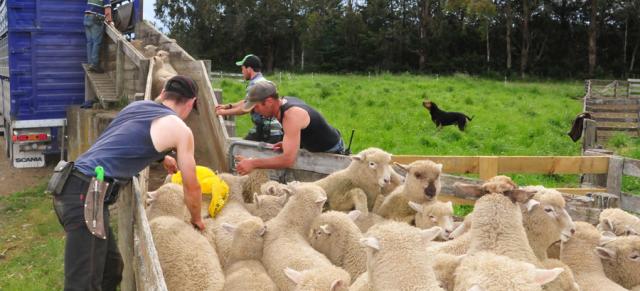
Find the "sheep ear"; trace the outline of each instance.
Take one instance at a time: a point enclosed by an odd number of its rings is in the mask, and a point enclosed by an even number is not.
[[[258,208],[262,207],[261,206],[261,202],[258,194],[254,192],[253,197],[253,202],[256,206]]]
[[[602,230],[605,231],[614,231],[614,226],[612,221],[606,218],[599,224],[602,225]]]
[[[528,212],[531,212],[535,206],[540,204],[540,202],[534,199],[531,199],[524,204],[524,205],[527,209]]]
[[[464,233],[465,229],[465,225],[466,224],[462,223],[449,235],[450,239],[454,239],[458,237]]]
[[[284,196],[286,196],[288,198],[294,194],[293,190],[291,189],[289,185],[286,185],[288,186],[282,188],[282,189],[284,193],[283,197]],[[294,183],[293,185],[295,185]]]
[[[413,201],[409,201],[408,204],[412,209],[419,213],[423,213],[422,205],[414,202]]]
[[[365,237],[360,239],[360,243],[364,246],[369,247],[375,250],[379,250],[380,249],[379,240],[373,237]]]
[[[330,291],[334,291],[341,290],[349,288],[348,287],[343,280],[336,280],[332,282],[330,289]]]
[[[361,212],[360,210],[352,210],[346,215],[353,221],[354,221],[358,219],[359,216],[360,218]]]
[[[626,226],[626,234],[627,236],[632,235],[639,235],[638,232],[637,232],[632,228],[630,226]]]
[[[471,287],[472,288],[467,289],[467,291],[484,291],[484,289],[478,285],[476,284]]]
[[[596,247],[596,249],[595,249],[597,254],[601,259],[610,260],[614,259],[616,258],[616,254],[615,250],[612,250],[608,248],[604,247]]]
[[[157,199],[158,193],[157,191],[152,191],[147,193],[147,200],[146,198],[145,202],[148,207],[150,205]]]
[[[410,167],[411,166],[402,164],[395,162],[393,164],[398,167],[405,171],[405,172],[409,172],[409,169]]]
[[[603,237],[613,238],[616,238],[617,237],[616,234],[610,231],[605,231],[601,232],[601,234]]]
[[[326,202],[327,198],[325,197],[320,197],[322,198],[318,198],[315,202],[318,206],[321,206]]]
[[[604,232],[600,238],[599,243],[600,246],[602,246],[613,241],[617,238],[612,232]]]
[[[520,189],[515,189],[513,190],[505,191],[505,195],[509,197],[514,203],[518,202],[523,203],[529,200],[537,192],[533,191],[529,191]]]
[[[457,182],[453,185],[455,189],[456,189],[464,194],[465,194],[477,197],[483,196],[483,195],[487,193],[485,192],[481,185],[477,185],[458,182]]]
[[[300,284],[303,278],[302,273],[291,268],[288,267],[284,269],[284,272],[287,277],[296,284]]]
[[[321,230],[326,234],[331,234],[331,231],[328,224],[324,224],[320,226]]]
[[[236,226],[225,222],[226,223],[222,223],[221,225],[225,231],[226,231],[231,234],[233,234],[237,228]]]
[[[266,232],[267,227],[266,225],[264,226],[258,230],[257,234],[262,237]]]
[[[426,243],[431,241],[436,237],[442,232],[442,228],[437,226],[432,227],[432,228],[424,230],[420,230],[420,234],[423,241],[424,242]]]
[[[436,169],[441,172],[442,172],[443,166],[443,164],[436,164]]]
[[[365,156],[361,154],[359,154],[351,156],[351,159],[354,161],[361,161],[365,159]]]
[[[534,283],[541,285],[543,285],[552,281],[556,279],[558,275],[564,271],[564,269],[562,268],[556,268],[552,269],[535,269],[534,272]]]
[[[453,209],[453,206],[452,201],[448,201],[447,203],[447,207],[451,209]]]

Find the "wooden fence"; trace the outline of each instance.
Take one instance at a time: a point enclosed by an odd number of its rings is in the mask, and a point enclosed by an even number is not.
[[[629,79],[628,81],[608,80],[587,80],[585,84],[586,92],[584,99],[583,111],[591,112],[593,118],[596,122],[597,132],[597,138],[599,142],[604,143],[613,135],[617,133],[623,133],[635,137],[640,136],[640,79]]]

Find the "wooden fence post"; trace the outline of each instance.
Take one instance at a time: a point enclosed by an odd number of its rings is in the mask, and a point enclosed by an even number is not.
[[[134,238],[133,229],[134,225],[133,188],[132,190],[133,185],[131,182],[128,186],[121,190],[117,204],[118,218],[118,248],[123,259],[124,266],[121,284],[121,291],[127,291],[136,290],[136,287],[134,271],[134,250],[133,252]]]
[[[484,181],[489,179],[498,175],[498,161],[499,161],[497,156],[480,156],[479,159],[479,178]]]
[[[609,167],[607,177],[607,192],[615,195],[620,196],[621,194],[622,181],[624,164],[624,158],[619,156],[611,156],[609,160]]]
[[[597,132],[596,121],[592,119],[584,119],[583,134],[583,144],[582,149],[583,153],[587,150],[595,148],[597,143]]]

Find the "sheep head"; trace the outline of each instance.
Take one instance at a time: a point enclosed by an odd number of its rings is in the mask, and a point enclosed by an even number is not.
[[[368,148],[351,157],[352,161],[350,167],[355,168],[354,172],[361,176],[360,182],[371,181],[375,181],[377,187],[383,187],[390,183],[391,179],[391,154],[388,153],[380,149],[371,147],[373,148]],[[360,187],[365,189],[371,187],[368,185],[357,185]]]
[[[291,280],[296,286],[294,290],[297,291],[325,290],[334,291],[349,291],[350,276],[346,271],[334,266],[326,266],[328,267],[323,267],[299,271],[292,268],[288,267],[283,270],[287,278]]]
[[[442,240],[450,240],[450,234],[454,231],[453,210],[452,201],[447,202],[435,201],[432,203],[419,204],[409,200],[409,206],[417,212],[415,216],[415,222],[417,227],[423,229],[427,229],[437,225],[443,230],[439,235]]]
[[[596,248],[596,252],[601,259],[607,276],[625,287],[630,289],[637,285],[640,285],[640,276],[637,275],[640,270],[640,236],[621,236],[619,237],[613,237],[600,241],[600,245]]]
[[[403,165],[395,162],[395,165],[404,169],[407,173],[404,186],[405,188],[405,193],[409,194],[409,200],[417,202],[434,200],[436,196],[440,193],[441,187],[440,177],[442,172],[443,165],[429,160],[417,160],[408,165]]]
[[[465,194],[477,197],[480,197],[492,193],[502,194],[510,198],[514,203],[518,202],[523,203],[529,200],[536,192],[531,190],[519,189],[516,183],[512,181],[510,177],[504,176],[497,176],[490,179],[481,185],[472,184],[457,182],[453,185],[457,190]]]
[[[523,214],[526,208],[526,215],[522,216],[526,219],[534,221],[534,224],[544,230],[545,233],[551,233],[558,234],[552,243],[558,240],[567,241],[575,232],[575,224],[570,216],[565,209],[566,204],[564,198],[561,193],[555,190],[538,186],[530,187],[523,187],[524,190],[529,190],[537,192],[533,198],[523,205]],[[549,244],[546,248],[550,246]]]

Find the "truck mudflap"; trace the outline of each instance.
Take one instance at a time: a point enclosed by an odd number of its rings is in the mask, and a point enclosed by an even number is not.
[[[13,166],[16,168],[26,168],[45,167],[45,156],[43,151],[20,151],[20,147],[14,144],[13,149]]]

